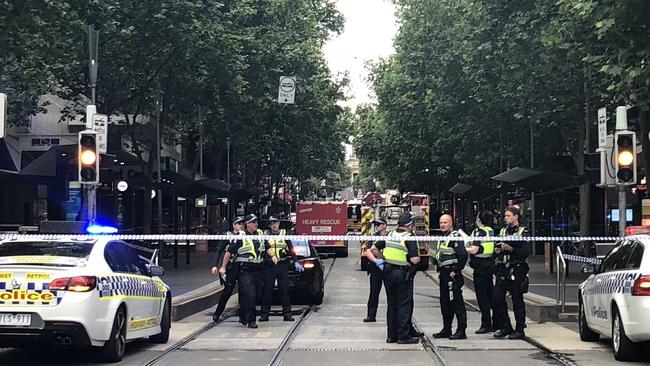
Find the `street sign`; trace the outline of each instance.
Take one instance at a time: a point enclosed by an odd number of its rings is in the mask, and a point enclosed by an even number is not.
[[[606,108],[599,108],[598,111],[598,138],[599,142],[598,144],[599,148],[605,146],[607,141],[607,125]]]
[[[294,104],[295,96],[295,90],[296,86],[295,77],[289,76],[281,76],[280,78],[278,96],[278,102],[281,104]]]
[[[97,145],[98,153],[103,154],[107,154],[107,137],[108,119],[108,115],[94,114],[93,117],[93,129],[97,134]]]

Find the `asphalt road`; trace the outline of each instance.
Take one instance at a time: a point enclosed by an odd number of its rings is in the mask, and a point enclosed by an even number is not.
[[[567,338],[561,342],[566,349],[555,357],[527,341],[498,340],[489,335],[476,335],[472,332],[480,326],[479,313],[469,310],[468,341],[437,340],[431,342],[431,335],[442,327],[437,286],[430,277],[435,277],[434,271],[428,276],[420,272],[416,278],[414,321],[427,335],[420,344],[410,345],[386,344],[385,295],[382,291],[378,322],[368,324],[361,322],[365,315],[368,290],[368,277],[358,267],[357,250],[351,248],[349,258],[339,258],[335,260],[326,285],[324,305],[313,308],[295,306],[296,319],[303,317],[301,322],[283,322],[281,316],[275,316],[255,330],[245,328],[233,317],[212,327],[209,311],[202,312],[173,325],[172,340],[167,346],[153,346],[144,341],[129,344],[123,361],[115,365],[302,365],[437,365],[513,364],[520,365],[624,365],[614,361],[607,341],[586,349],[571,326],[559,326],[553,323],[531,326],[528,333]],[[91,352],[15,350],[0,350],[0,365],[97,365]],[[334,260],[328,259],[325,264],[331,265]]]

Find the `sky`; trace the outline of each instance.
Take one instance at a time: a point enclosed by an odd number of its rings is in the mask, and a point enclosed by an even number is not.
[[[333,75],[349,71],[350,87],[346,94],[351,99],[340,104],[354,108],[359,104],[372,102],[371,90],[367,82],[368,72],[365,66],[368,60],[376,61],[393,53],[392,41],[398,30],[394,13],[396,9],[390,0],[336,0],[337,8],[345,18],[345,25],[343,33],[339,36],[334,35],[325,45],[324,52],[329,66]]]

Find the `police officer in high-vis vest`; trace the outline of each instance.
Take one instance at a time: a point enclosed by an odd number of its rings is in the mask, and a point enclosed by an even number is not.
[[[233,230],[227,233],[233,237],[233,238],[222,243],[218,249],[215,258],[215,263],[211,270],[213,274],[217,274],[219,272],[219,268],[224,267],[225,281],[221,275],[220,278],[224,287],[222,292],[216,309],[213,315],[213,319],[216,323],[225,309],[226,305],[234,290],[239,274],[239,266],[235,264],[233,260],[225,261],[224,257],[230,245],[235,243],[237,237],[243,229],[244,222],[243,218],[236,218],[233,223]]]
[[[376,322],[376,315],[379,303],[379,296],[381,291],[383,280],[383,272],[375,265],[369,264],[367,270],[369,277],[370,290],[367,305],[367,316],[363,320],[363,322]],[[376,230],[373,236],[385,236],[388,234],[387,227],[387,223],[383,218],[378,218],[373,221]],[[380,246],[385,245],[385,241],[381,240],[376,242],[381,242]],[[370,250],[368,250],[366,255],[371,256],[372,254]]]
[[[483,334],[495,331],[492,320],[492,306],[493,290],[494,286],[493,279],[495,269],[494,260],[494,250],[495,242],[491,241],[475,241],[466,250],[470,257],[469,265],[473,270],[473,279],[475,291],[481,313],[481,327],[474,333],[479,334]],[[475,222],[476,227],[470,236],[474,237],[494,237],[495,233],[491,226],[494,217],[490,211],[482,211],[477,217]]]
[[[412,344],[418,343],[420,339],[412,337],[410,333],[410,321],[413,298],[409,280],[410,266],[416,266],[420,261],[417,243],[408,239],[412,234],[414,227],[413,215],[408,211],[398,219],[398,228],[390,232],[385,242],[374,243],[370,250],[373,254],[368,258],[383,271],[384,281],[387,297],[387,324],[388,332],[387,343]],[[384,259],[379,259],[379,251]]]
[[[443,328],[440,332],[433,334],[433,338],[466,339],[467,315],[464,301],[462,293],[462,289],[464,282],[462,271],[466,264],[468,256],[463,241],[455,238],[461,238],[460,234],[453,230],[453,219],[451,215],[447,214],[443,214],[439,220],[440,228],[443,234],[449,238],[437,243],[436,261],[438,270],[440,273],[439,278],[441,311],[443,319]],[[455,313],[458,324],[457,331],[452,334],[452,325]]]
[[[528,243],[524,241],[508,241],[495,244],[496,262],[496,281],[494,291],[493,307],[494,311],[494,326],[499,329],[493,335],[499,339],[507,336],[511,339],[521,339],[525,337],[524,331],[526,314],[523,296],[528,290],[528,274],[529,268],[526,261],[529,254]],[[510,206],[505,209],[504,218],[506,226],[500,230],[499,237],[509,236],[514,237],[525,236],[526,232],[525,228],[519,226],[520,209],[515,206]],[[510,293],[512,300],[516,323],[514,332],[509,318],[506,300],[506,292]]]
[[[233,256],[235,261],[240,267],[239,277],[240,309],[240,322],[250,328],[257,328],[256,319],[256,305],[261,296],[262,284],[263,262],[265,252],[274,264],[277,264],[278,260],[268,242],[262,238],[263,232],[258,229],[257,215],[249,214],[244,219],[246,227],[239,240],[228,248],[224,261],[228,261]],[[220,272],[221,275],[225,274],[225,268],[221,267]]]
[[[271,307],[274,288],[276,280],[279,288],[284,321],[294,321],[291,312],[291,304],[289,294],[289,268],[293,265],[298,272],[303,272],[304,268],[297,260],[290,240],[281,239],[277,240],[273,239],[269,239],[268,241],[273,252],[278,259],[278,263],[275,264],[268,260],[264,262],[263,293],[261,308],[260,322],[268,321]],[[275,215],[269,218],[270,224],[270,229],[265,233],[268,235],[286,235],[286,229],[280,229],[280,224],[279,220]]]

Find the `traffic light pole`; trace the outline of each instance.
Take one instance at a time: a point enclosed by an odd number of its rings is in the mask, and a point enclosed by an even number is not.
[[[619,204],[619,236],[623,236],[625,235],[627,215],[626,214],[627,209],[626,196],[626,187],[623,185],[619,185],[619,198],[618,196]]]
[[[89,225],[93,224],[96,220],[96,194],[97,190],[95,185],[85,184],[87,185],[83,185],[84,189],[84,195],[86,211],[86,215],[85,218]]]

